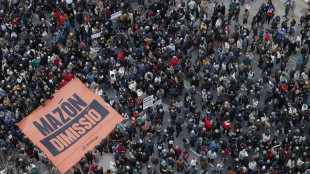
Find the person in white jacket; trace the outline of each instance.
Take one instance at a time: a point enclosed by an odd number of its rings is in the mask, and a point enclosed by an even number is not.
[[[111,88],[116,80],[117,80],[115,74],[111,73],[110,76],[110,80]],[[112,72],[114,71],[109,71]]]
[[[291,159],[289,159],[286,165],[286,167],[290,168],[288,169],[293,169],[295,166],[295,161]]]
[[[215,26],[217,27],[215,28],[220,28],[222,26],[222,22],[221,18],[217,18],[219,19],[217,20]]]
[[[209,152],[207,154],[208,162],[212,163],[215,161],[213,160],[217,158],[217,155],[215,151],[211,150],[209,150]]]
[[[303,163],[305,163],[302,159],[302,157],[299,157],[296,163],[297,167],[300,168],[302,167]]]
[[[103,95],[103,92],[100,86],[99,86],[95,89],[95,93],[101,96]]]
[[[263,143],[265,143],[270,140],[270,134],[268,132],[264,132],[266,133],[263,133],[262,138]]]
[[[112,173],[112,174],[116,174],[117,170],[116,164],[114,162],[110,161],[110,169]]]
[[[238,39],[237,43],[237,47],[238,49],[242,49],[242,39],[240,39],[242,38]]]
[[[308,110],[308,106],[305,102],[302,106],[301,111],[306,112]]]
[[[196,157],[193,157],[190,163],[190,166],[193,168],[195,168],[197,164],[197,160]]]
[[[244,148],[243,150],[239,152],[239,159],[242,160],[248,157],[248,154],[246,150]]]
[[[255,172],[257,168],[257,164],[255,160],[253,158],[252,161],[250,161],[248,165],[249,169],[253,172]]]
[[[193,11],[197,6],[195,1],[193,0],[188,3],[188,8]]]
[[[251,8],[251,4],[249,2],[245,5],[245,10],[246,8],[249,12]]]
[[[97,162],[95,163],[99,163],[100,155],[99,151],[97,149],[93,149],[93,153],[92,151],[95,161]]]
[[[128,88],[133,92],[136,92],[136,88],[137,84],[135,80],[131,80],[129,86],[128,84]]]

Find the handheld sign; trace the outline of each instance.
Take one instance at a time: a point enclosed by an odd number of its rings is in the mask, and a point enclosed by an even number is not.
[[[149,96],[143,99],[143,110],[144,110],[152,106],[153,106],[154,99],[152,94],[151,96]]]
[[[77,78],[72,80],[53,95],[53,99],[49,100],[46,104],[41,106],[21,121],[18,125],[24,134],[37,146],[41,149],[59,170],[60,172],[64,173],[79,161],[87,151],[91,150],[101,142],[103,138],[107,137],[117,124],[125,119],[119,114],[98,95],[89,89]]]
[[[112,14],[111,16],[111,20],[113,20],[121,16],[122,16],[122,11],[118,11],[118,12]]]

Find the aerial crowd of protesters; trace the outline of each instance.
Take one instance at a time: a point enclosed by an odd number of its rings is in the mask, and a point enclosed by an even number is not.
[[[298,20],[293,12],[297,10],[295,1],[287,0],[284,4],[284,14],[280,14],[271,0],[264,1],[254,16],[250,14],[252,1],[239,0],[229,0],[229,7],[218,0],[212,2],[205,0],[184,0],[180,2],[172,0],[110,0],[104,1],[66,0],[11,0],[1,1],[0,22],[0,55],[1,59],[0,88],[0,145],[1,149],[0,168],[9,173],[42,173],[43,165],[46,173],[58,173],[57,169],[53,166],[44,153],[27,138],[17,126],[19,122],[37,108],[51,98],[54,93],[73,79],[78,78],[90,89],[100,96],[126,119],[92,151],[87,152],[74,169],[74,174],[113,174],[160,173],[164,174],[181,172],[188,174],[222,173],[233,174],[274,174],[310,173],[309,98],[310,82],[308,65],[310,50],[310,11],[305,12]],[[153,95],[155,101],[162,100],[158,105],[143,110],[143,97]],[[107,161],[111,168],[103,168],[99,163],[106,153],[113,153],[114,161]],[[111,15],[120,11],[122,16],[111,19]],[[181,138],[182,144],[174,143]],[[138,3],[137,8],[133,8],[134,3]],[[191,151],[199,155],[193,156]],[[288,65],[293,61],[294,65]]]

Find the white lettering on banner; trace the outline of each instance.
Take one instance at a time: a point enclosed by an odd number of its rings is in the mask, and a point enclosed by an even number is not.
[[[100,31],[99,33],[98,33],[91,35],[91,38],[94,39],[99,38],[101,35]]]
[[[121,16],[122,15],[122,11],[118,11],[118,12],[112,14],[111,16],[111,20],[113,20]]]
[[[152,94],[151,96],[149,96],[144,99],[143,100],[143,110],[144,110],[152,106],[153,106],[154,99]]]

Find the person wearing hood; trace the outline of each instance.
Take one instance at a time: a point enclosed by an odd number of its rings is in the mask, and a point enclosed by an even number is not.
[[[296,69],[300,69],[303,64],[303,59],[299,56],[296,61]]]
[[[239,152],[239,159],[242,160],[248,157],[248,154],[246,150],[244,148],[243,150]]]

